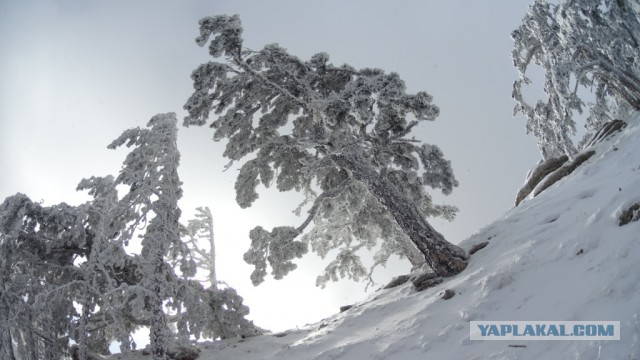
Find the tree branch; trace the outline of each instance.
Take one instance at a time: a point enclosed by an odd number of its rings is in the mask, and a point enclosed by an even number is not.
[[[317,197],[308,213],[308,215],[304,222],[299,226],[296,230],[299,234],[303,232],[315,216],[317,212],[319,207],[324,200],[328,198],[333,198],[337,196],[350,184],[351,180],[345,180],[339,185],[323,192]]]
[[[234,54],[233,58],[236,64],[246,72],[249,73],[264,83],[264,84],[269,86],[299,105],[304,109],[309,112],[311,111],[309,104],[292,94],[286,89],[268,79],[262,74],[256,71],[249,66],[242,58],[240,54]]]

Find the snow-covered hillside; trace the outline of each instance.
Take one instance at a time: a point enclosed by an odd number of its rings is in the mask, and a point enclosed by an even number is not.
[[[391,289],[378,291],[369,299],[316,324],[287,332],[244,339],[233,339],[203,345],[200,359],[405,359],[640,359],[640,221],[618,226],[618,219],[621,212],[640,200],[640,115],[636,115],[623,131],[594,146],[596,154],[571,174],[537,196],[526,200],[494,223],[477,232],[461,245],[467,249],[480,242],[489,241],[488,246],[474,254],[467,269],[457,276],[446,280],[438,286],[417,293],[409,283]],[[613,320],[621,322],[621,341],[472,341],[468,338],[472,320]],[[446,301],[441,296],[448,288],[456,294]],[[136,355],[127,359],[145,359],[149,356]]]

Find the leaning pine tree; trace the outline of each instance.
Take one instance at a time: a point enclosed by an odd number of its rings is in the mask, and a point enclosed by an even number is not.
[[[331,64],[327,53],[320,53],[303,62],[275,44],[267,45],[260,52],[243,48],[242,29],[239,16],[210,16],[200,21],[200,35],[196,40],[201,47],[208,43],[210,54],[225,61],[202,64],[192,74],[195,90],[184,107],[189,113],[184,125],[205,125],[211,111],[218,116],[210,125],[215,129],[214,140],[229,139],[224,153],[232,162],[248,158],[241,168],[236,183],[236,200],[241,207],[249,207],[259,197],[255,189],[260,183],[267,187],[274,183],[279,191],[297,190],[305,195],[303,205],[310,205],[307,217],[299,227],[276,227],[270,232],[258,226],[250,232],[251,246],[244,259],[255,267],[251,280],[257,285],[263,281],[269,264],[275,279],[281,278],[296,267],[292,260],[307,253],[309,244],[321,257],[336,249],[338,254],[318,280],[319,285],[339,276],[361,279],[370,276],[356,253],[360,249],[374,249],[379,238],[386,239],[378,248],[374,266],[385,263],[391,254],[406,256],[415,267],[427,263],[438,276],[454,276],[466,267],[468,258],[466,252],[451,244],[426,221],[427,216],[440,216],[452,220],[456,209],[449,206],[434,205],[424,186],[440,189],[447,195],[457,184],[450,165],[436,145],[423,144],[408,136],[420,121],[435,119],[439,112],[428,93],[406,94],[404,83],[396,73],[387,74],[379,69],[355,69],[347,65],[337,67]],[[300,235],[313,220],[315,227],[300,239]]]

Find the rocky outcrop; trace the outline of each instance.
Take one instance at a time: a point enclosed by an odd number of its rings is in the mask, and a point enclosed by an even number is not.
[[[577,168],[595,154],[595,151],[591,150],[586,152],[578,154],[575,159],[569,163],[563,165],[558,169],[546,177],[544,182],[536,188],[534,192],[534,196],[536,196],[558,181],[572,173]]]
[[[640,220],[640,203],[635,203],[622,212],[620,216],[619,215],[619,220],[618,224],[619,226],[623,226],[628,224],[631,222]]]
[[[560,168],[564,163],[568,161],[568,157],[565,155],[562,156],[548,159],[536,167],[532,172],[524,185],[517,194],[515,204],[517,206],[525,199],[546,176]]]

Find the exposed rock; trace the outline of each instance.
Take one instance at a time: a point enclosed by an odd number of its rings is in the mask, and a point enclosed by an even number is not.
[[[478,251],[486,247],[489,243],[489,241],[483,241],[485,242],[478,243],[472,246],[470,250],[469,251],[469,255],[473,255],[474,254]]]
[[[352,305],[345,305],[340,307],[340,312],[343,312],[348,310],[352,308],[354,306]]]
[[[439,277],[435,273],[431,272],[427,272],[417,276],[411,280],[414,286],[417,291],[422,291],[426,289],[434,286],[438,284],[442,283],[443,279]]]
[[[575,159],[571,162],[562,166],[554,172],[548,176],[542,184],[536,188],[534,192],[534,196],[536,196],[549,187],[566,176],[570,174],[582,164],[595,154],[595,151],[591,150],[586,152],[578,154]]]
[[[605,123],[597,132],[596,132],[586,144],[585,147],[588,147],[603,141],[612,134],[617,131],[620,131],[626,127],[627,123],[621,120],[618,119]]]
[[[69,349],[69,353],[71,357],[71,360],[79,360],[80,358],[79,349],[77,345],[72,345]],[[87,360],[100,360],[105,358],[101,356],[101,355],[90,352],[88,352],[87,355]]]
[[[441,298],[445,300],[448,300],[455,296],[455,291],[454,291],[450,289],[446,289]]]
[[[168,353],[169,359],[174,360],[194,360],[198,358],[200,353],[194,350],[185,350],[176,353],[170,352]]]
[[[410,280],[410,275],[401,275],[392,279],[387,285],[382,288],[384,289],[388,289],[396,287],[405,283]]]
[[[637,221],[640,220],[640,203],[635,203],[628,208],[624,211],[622,213],[619,218],[619,222],[618,224],[619,226],[623,226],[633,221]]]
[[[570,174],[585,161],[596,153],[592,150],[581,153],[571,162],[567,164],[568,157],[565,155],[555,158],[551,158],[546,160],[536,167],[529,175],[525,184],[519,191],[516,197],[515,204],[517,206],[528,196],[533,192],[535,197],[536,196],[562,178]],[[614,133],[620,131],[626,127],[627,123],[621,120],[613,120],[603,125],[592,137],[586,144],[584,148],[594,145],[605,140]],[[541,185],[538,184],[545,180]]]
[[[169,359],[174,360],[194,360],[199,357],[200,349],[192,346],[182,345],[176,345],[167,350],[167,355]]]
[[[200,352],[201,350],[197,347],[185,344],[172,344],[166,351],[166,358],[169,360],[195,360],[199,358]],[[140,354],[144,356],[148,356],[152,354],[148,347],[140,350]],[[89,357],[88,360],[92,360],[95,358]]]
[[[425,270],[425,271],[413,274],[410,279],[414,285],[418,284],[424,281],[438,277],[437,276],[437,274],[432,271],[428,270]]]
[[[533,190],[547,175],[555,171],[568,161],[568,157],[564,155],[556,158],[551,158],[546,160],[536,167],[528,177],[527,181],[519,191],[516,197],[515,205],[518,206]]]

